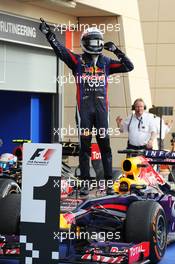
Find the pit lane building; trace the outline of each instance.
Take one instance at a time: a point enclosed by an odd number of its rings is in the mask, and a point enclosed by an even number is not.
[[[101,0],[97,1],[85,0],[64,1],[60,0],[0,0],[0,89],[1,107],[0,111],[1,129],[0,137],[5,141],[2,150],[11,152],[12,147],[11,140],[15,138],[30,138],[34,142],[49,142],[59,140],[58,129],[62,127],[67,128],[76,128],[75,121],[76,90],[74,81],[69,70],[62,62],[57,60],[51,48],[38,29],[39,18],[42,17],[53,26],[59,39],[74,52],[81,52],[80,43],[81,30],[87,25],[97,25],[104,33],[105,41],[113,41],[127,54],[134,64],[135,68],[131,73],[114,76],[109,84],[110,116],[110,128],[116,129],[115,119],[118,114],[125,118],[130,112],[132,102],[139,97],[143,97],[148,107],[152,105],[174,106],[175,78],[174,70],[175,66],[174,58],[175,50],[174,37],[172,33],[174,29],[175,17],[174,12],[175,4],[174,0],[148,0]],[[114,133],[111,137],[111,144],[113,152],[113,167],[119,166],[119,157],[116,153],[117,149],[126,147],[127,135],[118,135]],[[64,140],[77,141],[77,136],[68,134],[64,136]],[[73,158],[69,158],[70,165],[78,162]],[[104,52],[107,56],[111,56],[111,54]],[[169,141],[168,137],[166,144],[168,147]]]

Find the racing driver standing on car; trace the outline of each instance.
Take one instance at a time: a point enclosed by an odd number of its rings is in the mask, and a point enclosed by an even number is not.
[[[81,179],[87,182],[80,190],[80,195],[88,195],[89,191],[90,173],[90,168],[89,163],[91,152],[92,129],[94,128],[98,131],[96,135],[96,139],[100,149],[104,171],[104,175],[106,182],[106,193],[109,195],[114,193],[113,188],[107,184],[109,180],[112,181],[112,156],[108,131],[108,118],[109,114],[108,99],[108,76],[114,73],[130,72],[134,67],[132,63],[118,47],[112,42],[104,43],[103,35],[99,29],[93,27],[87,29],[82,33],[81,40],[81,46],[83,50],[83,54],[75,54],[61,44],[56,38],[55,34],[51,32],[49,25],[48,26],[43,20],[40,26],[41,32],[46,35],[46,37],[58,57],[71,69],[76,81],[77,91],[77,116],[80,140],[80,153],[79,157],[80,167]],[[103,48],[115,54],[117,58],[115,60],[102,55]]]

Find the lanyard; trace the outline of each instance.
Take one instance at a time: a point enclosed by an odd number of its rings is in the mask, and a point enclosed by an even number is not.
[[[138,118],[139,117],[136,117],[139,122],[138,123],[138,128],[139,130],[142,123],[143,125],[142,117]]]

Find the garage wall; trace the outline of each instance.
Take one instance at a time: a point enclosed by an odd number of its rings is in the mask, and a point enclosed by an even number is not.
[[[52,50],[48,50],[20,45],[7,43],[0,41],[0,90],[7,90],[37,92],[47,92],[54,93],[56,90],[56,57]]]
[[[174,102],[175,94],[175,36],[174,32],[175,22],[175,0],[153,0],[149,1],[145,0],[138,0],[139,7],[142,24],[142,29],[148,70],[153,104],[157,106],[174,106],[174,117],[164,117],[165,121],[172,119],[174,120],[174,125],[166,140],[165,148],[170,148],[170,136],[171,132],[175,131],[175,100]]]
[[[76,18],[73,16],[58,12],[58,11],[53,9],[49,9],[49,7],[51,4],[49,5],[48,3],[48,8],[42,7],[33,4],[38,1],[28,1],[8,0],[1,0],[0,3],[0,10],[6,11],[15,14],[26,17],[32,18],[39,20],[40,17],[42,17],[47,21],[54,23],[67,23],[69,20],[71,24],[72,23],[76,23]]]

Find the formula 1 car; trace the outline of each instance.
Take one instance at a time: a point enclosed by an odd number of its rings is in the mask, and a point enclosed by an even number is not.
[[[0,155],[0,199],[4,197],[9,194],[15,193],[19,193],[21,192],[20,188],[21,182],[21,175],[22,177],[21,168],[21,164],[18,160],[17,156],[10,153],[4,153]]]
[[[168,184],[153,168],[149,168],[150,163],[154,164],[161,163],[175,164],[174,158],[175,153],[160,152],[144,153],[147,157],[137,157],[123,160],[123,178],[132,180],[127,187],[123,188],[121,177],[119,180],[118,194],[114,195],[94,198],[74,199],[69,198],[62,201],[61,206],[62,213],[60,219],[60,261],[68,263],[130,263],[158,263],[163,257],[168,243],[172,242],[175,238],[175,196],[173,190],[170,189]],[[12,208],[13,218],[6,215],[9,221],[14,228],[11,232],[11,234],[19,233],[19,197],[12,194],[10,199],[8,196],[0,200],[0,211],[7,206]],[[0,233],[2,233],[3,220],[6,224],[5,214],[0,220]],[[137,175],[138,180],[134,179]],[[143,179],[141,176],[143,171]],[[145,181],[149,178],[149,182]],[[139,180],[143,180],[142,184]]]
[[[138,263],[158,263],[163,257],[166,250],[167,244],[175,240],[175,192],[170,189],[169,185],[159,173],[155,171],[150,164],[156,164],[160,163],[167,164],[175,164],[174,157],[175,153],[168,153],[164,152],[164,157],[162,152],[157,151],[144,153],[147,157],[141,156],[125,159],[122,166],[124,175],[115,183],[118,194],[116,195],[90,199],[84,201],[78,200],[74,201],[75,208],[70,210],[70,202],[66,213],[66,201],[61,204],[64,212],[61,216],[60,221],[62,246],[67,246],[67,250],[61,259],[65,259],[70,263],[78,261],[81,263]]]

